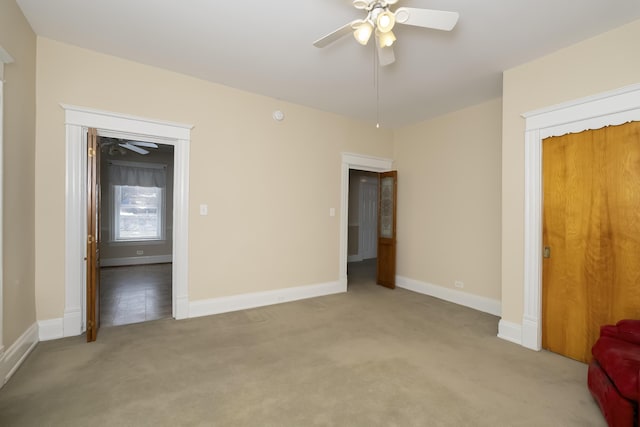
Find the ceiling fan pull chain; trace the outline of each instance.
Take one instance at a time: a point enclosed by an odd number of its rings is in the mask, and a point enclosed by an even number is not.
[[[380,128],[379,121],[379,69],[378,50],[374,44],[374,61],[373,65],[374,83],[376,94],[376,128]]]

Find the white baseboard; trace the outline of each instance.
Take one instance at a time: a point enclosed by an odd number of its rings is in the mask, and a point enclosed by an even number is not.
[[[507,341],[520,345],[522,345],[522,326],[519,324],[507,321],[500,319],[498,326],[498,337]]]
[[[34,348],[38,342],[38,323],[33,323],[9,348],[0,358],[0,379],[2,383],[0,387],[6,383],[19,367]]]
[[[112,258],[105,258],[100,260],[100,266],[103,267],[138,265],[149,264],[168,263],[172,263],[172,255],[158,255],[156,256],[144,256],[134,257]]]
[[[464,292],[443,287],[400,276],[396,276],[396,285],[401,288],[424,294],[447,301],[471,308],[497,316],[501,316],[501,301],[471,294]]]
[[[346,275],[345,277],[341,277],[338,282],[341,289],[344,289],[345,293],[347,290],[348,282],[348,278]]]
[[[344,292],[347,290],[346,284],[341,281],[337,281],[320,284],[303,286],[279,289],[270,291],[243,294],[231,296],[195,301],[189,303],[189,317],[197,317],[247,309],[276,304]]]
[[[57,339],[64,337],[64,318],[54,318],[56,319],[43,320],[37,322],[39,339],[41,341],[45,341]]]
[[[179,320],[189,318],[189,303],[188,296],[178,296],[175,300],[176,305],[175,308],[174,317]]]
[[[541,350],[541,341],[542,335],[539,329],[540,325],[539,321],[536,319],[529,318],[525,315],[522,322],[522,338],[521,345],[527,348],[538,351]]]
[[[81,310],[80,306],[75,308],[65,310],[63,321],[63,337],[76,336],[82,334],[82,324],[83,326]]]

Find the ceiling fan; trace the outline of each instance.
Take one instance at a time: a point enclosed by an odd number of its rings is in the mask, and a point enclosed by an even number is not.
[[[365,19],[357,19],[348,23],[314,42],[313,45],[321,49],[351,32],[357,41],[363,45],[367,44],[372,34],[375,35],[380,65],[384,66],[395,62],[395,57],[392,46],[396,38],[392,31],[395,24],[410,25],[433,29],[448,31],[453,29],[459,18],[459,14],[455,12],[406,7],[400,7],[393,11],[388,8],[399,0],[353,0],[353,6],[357,9],[364,10],[368,13]]]
[[[148,154],[150,151],[144,148],[150,148],[157,149],[158,145],[154,143],[138,141],[118,139],[119,138],[102,138],[101,143],[103,150],[107,151],[109,155],[119,154],[123,155],[126,154],[125,149],[144,155]]]

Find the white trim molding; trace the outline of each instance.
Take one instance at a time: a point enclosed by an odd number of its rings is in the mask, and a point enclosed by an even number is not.
[[[189,303],[189,317],[198,317],[229,312],[265,306],[328,295],[346,292],[346,286],[339,281],[319,284],[286,288],[268,291],[242,294],[197,301],[193,301]]]
[[[498,338],[517,344],[522,345],[522,326],[516,323],[505,321],[504,319],[500,319],[498,326]]]
[[[524,268],[524,311],[522,320],[521,345],[534,350],[541,350],[542,334],[541,324],[542,308],[542,214],[543,210],[542,197],[542,142],[545,138],[592,129],[598,129],[608,125],[617,125],[632,121],[640,121],[640,83],[616,90],[524,114],[526,123],[525,136],[525,165]],[[517,329],[512,325],[506,327],[504,336],[513,336]],[[518,342],[514,339],[509,341]]]
[[[0,358],[0,377],[1,381],[0,388],[4,385],[16,371],[35,347],[38,342],[38,325],[33,323],[9,348]]]
[[[65,322],[65,318],[56,318],[54,319],[42,320],[37,322],[38,328],[38,335],[40,341],[46,341],[58,339],[62,338],[70,335],[64,335],[65,329],[64,331]]]
[[[348,216],[349,194],[349,170],[354,169],[380,173],[392,170],[393,160],[389,159],[351,153],[342,153],[341,186],[340,236],[339,259],[339,278],[340,282],[346,289],[347,285],[348,238]]]
[[[3,355],[4,351],[3,329],[4,325],[3,320],[3,279],[4,275],[3,252],[3,228],[1,225],[3,221],[4,193],[3,189],[4,175],[3,159],[4,147],[3,137],[4,131],[3,127],[4,107],[3,101],[4,95],[4,83],[2,79],[4,62],[2,60],[2,54],[3,50],[0,46],[0,359]]]
[[[8,53],[5,49],[0,46],[0,225],[3,224],[3,217],[4,195],[3,191],[4,173],[3,162],[4,144],[3,140],[4,130],[4,124],[3,120],[4,114],[4,65],[10,63],[14,62],[13,58]],[[3,275],[4,271],[3,266],[3,233],[2,226],[0,226],[0,358],[3,357],[4,349],[3,333],[4,329],[3,322]]]
[[[66,145],[66,170],[65,275],[65,309],[62,324],[62,336],[72,336],[81,334],[85,330],[86,306],[85,294],[86,282],[85,258],[86,214],[86,166],[87,128],[96,128],[100,136],[118,137],[174,145],[174,193],[173,258],[173,317],[179,319],[188,317],[188,246],[189,184],[189,148],[192,125],[174,123],[69,105],[60,104],[65,111]],[[48,337],[58,336],[53,324],[45,323],[43,329]]]
[[[470,308],[497,316],[501,316],[501,302],[490,298],[474,295],[469,293],[447,288],[429,283],[416,280],[401,276],[396,276],[396,287],[403,288],[415,292],[423,294]]]
[[[0,81],[4,81],[4,65],[7,64],[13,63],[14,61],[13,57],[1,46],[0,47]]]

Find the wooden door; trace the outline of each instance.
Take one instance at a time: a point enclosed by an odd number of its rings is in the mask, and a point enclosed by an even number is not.
[[[377,260],[377,284],[393,289],[395,288],[396,261],[396,233],[397,177],[397,171],[392,171],[379,174],[378,193],[379,197],[378,202],[378,237]]]
[[[584,362],[591,360],[591,348],[598,336],[600,325],[614,323],[624,318],[639,318],[640,308],[640,121],[627,124],[544,139],[543,144],[543,244],[546,252],[543,259],[542,342],[544,348]]]
[[[99,304],[100,282],[100,256],[99,252],[100,230],[100,197],[99,178],[100,174],[99,149],[96,129],[89,129],[88,133],[87,156],[87,251],[86,264],[87,272],[86,276],[87,288],[87,309],[86,330],[87,342],[96,341],[99,325]]]

